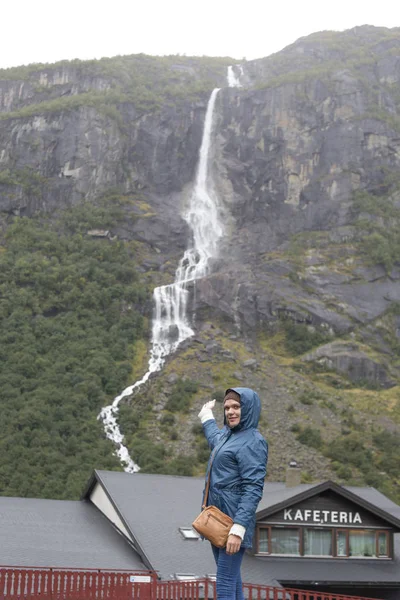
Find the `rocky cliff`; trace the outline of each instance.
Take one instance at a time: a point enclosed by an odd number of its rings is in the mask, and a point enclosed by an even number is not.
[[[372,430],[382,426],[399,435],[398,382],[400,275],[400,29],[361,27],[342,33],[325,32],[304,38],[272,57],[233,66],[243,87],[227,88],[226,71],[229,59],[124,57],[113,60],[28,67],[0,72],[0,215],[4,233],[15,216],[52,215],[80,202],[95,202],[103,195],[114,191],[125,199],[125,218],[111,233],[118,238],[138,243],[141,272],[154,284],[170,280],[190,234],[181,215],[194,179],[207,101],[213,87],[222,87],[217,99],[212,168],[213,183],[224,208],[225,236],[210,276],[198,282],[193,297],[197,336],[184,346],[158,379],[164,386],[148,430],[159,440],[163,439],[160,417],[177,377],[184,375],[202,382],[203,390],[224,385],[224,378],[260,386],[269,415],[264,429],[276,445],[271,474],[279,476],[287,459],[299,455],[311,476],[324,476],[338,457],[329,451],[321,458],[322,445],[343,433],[349,405]],[[305,423],[327,431],[321,442],[300,439]],[[357,390],[362,386],[374,407],[373,411],[339,390]],[[297,340],[308,341],[292,350],[281,340]],[[194,438],[190,432],[181,436],[180,449]],[[218,363],[219,372],[210,373],[209,363]]]

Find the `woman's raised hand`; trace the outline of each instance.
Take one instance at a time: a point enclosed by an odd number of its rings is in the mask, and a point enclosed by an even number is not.
[[[212,411],[215,405],[216,400],[214,399],[213,399],[204,404],[202,408],[198,414],[198,416],[203,424],[206,421],[214,418]]]

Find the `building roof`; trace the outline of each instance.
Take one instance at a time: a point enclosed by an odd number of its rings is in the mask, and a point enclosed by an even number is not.
[[[345,489],[349,491],[380,508],[400,520],[400,506],[395,503],[383,494],[374,488],[370,487],[358,487],[346,486]]]
[[[84,501],[70,501],[22,498],[0,497],[0,566],[25,566],[112,569],[127,569],[142,570],[146,568],[128,542],[91,503]]]
[[[201,501],[204,482],[203,478],[145,474],[133,474],[111,471],[95,471],[96,479],[106,490],[110,499],[124,524],[132,536],[139,551],[144,551],[145,555],[143,559],[149,561],[149,565],[163,578],[171,578],[177,572],[204,576],[216,573],[216,566],[208,543],[201,540],[184,539],[179,530],[180,527],[189,527],[201,509]],[[90,485],[85,497],[90,497]]]
[[[163,578],[168,578],[178,572],[202,576],[215,573],[216,569],[208,542],[185,540],[179,532],[179,527],[189,527],[200,509],[204,478],[199,478],[102,471],[96,471],[84,495],[88,499],[95,483],[99,482],[106,491],[120,518],[138,545],[143,549],[151,566]],[[350,559],[313,559],[258,556],[245,555],[242,571],[243,580],[266,585],[276,585],[277,581],[294,582],[322,581],[343,582],[365,582],[400,583],[400,535],[396,535],[396,560]],[[309,496],[329,487],[362,506],[376,509],[379,516],[396,525],[400,512],[400,507],[373,488],[341,487],[331,483],[301,485],[288,489],[283,482],[266,482],[262,501],[259,506],[258,517],[268,510],[276,512],[272,507],[279,507],[283,501],[288,504]]]

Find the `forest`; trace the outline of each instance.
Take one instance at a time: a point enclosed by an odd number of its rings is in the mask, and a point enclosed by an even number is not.
[[[0,253],[0,401],[2,420],[0,482],[0,493],[8,495],[59,498],[78,498],[93,467],[111,469],[120,468],[97,418],[98,411],[118,393],[131,374],[136,343],[148,337],[148,325],[144,310],[149,300],[149,292],[141,282],[135,264],[135,258],[127,244],[117,240],[95,239],[87,235],[87,231],[100,225],[105,228],[112,226],[118,216],[114,203],[106,200],[99,207],[85,205],[72,208],[51,224],[40,218],[16,218],[7,231]]]

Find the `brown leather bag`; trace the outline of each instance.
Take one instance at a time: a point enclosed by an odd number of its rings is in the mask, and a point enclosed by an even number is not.
[[[208,540],[215,546],[223,549],[226,545],[229,532],[233,524],[233,520],[214,505],[206,506],[208,497],[210,482],[212,462],[211,462],[204,497],[203,510],[193,522],[192,527],[201,535]]]
[[[223,549],[226,545],[229,532],[233,524],[233,520],[227,515],[214,506],[212,505],[204,508],[197,518],[193,521],[192,526],[196,531],[208,540],[215,546]]]

